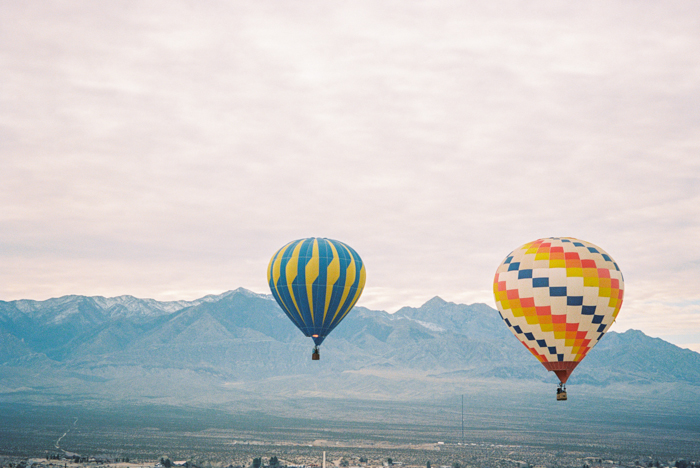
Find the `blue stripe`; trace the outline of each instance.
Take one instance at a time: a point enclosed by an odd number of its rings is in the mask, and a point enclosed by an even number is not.
[[[286,267],[296,246],[301,241],[295,241],[289,245],[283,256],[279,257],[279,250],[275,255],[275,259],[271,266],[273,270],[276,263],[280,263],[280,276],[277,285],[272,284],[274,281],[271,270],[271,290],[275,298],[280,305],[287,316],[294,322],[296,326],[302,329],[304,325],[300,320],[296,311],[298,310],[294,304],[289,293],[286,277]],[[275,285],[279,291],[279,295],[274,287]]]
[[[307,296],[306,287],[305,267],[311,257],[311,250],[313,243],[313,239],[306,239],[302,241],[297,264],[297,276],[292,283],[292,289],[297,303],[298,309],[302,315],[306,334],[312,334],[313,330],[313,324],[310,307]]]
[[[332,329],[332,322],[333,316],[339,305],[344,291],[345,291],[345,283],[347,276],[347,269],[349,265],[349,257],[343,244],[336,241],[330,240],[328,241],[335,247],[339,261],[340,275],[337,281],[333,287],[329,308],[329,315],[325,324],[324,323],[324,328],[329,330]],[[338,315],[341,315],[339,311]]]
[[[330,331],[338,325],[350,308],[360,286],[363,263],[357,252],[340,242],[329,239],[310,238],[295,241],[289,244],[282,256],[279,251],[274,255],[268,272],[270,279],[269,285],[273,296],[285,313],[306,336],[318,335],[314,340],[317,345],[321,344]],[[311,283],[313,303],[313,311],[308,299],[307,288],[306,267],[313,257],[314,239],[318,243],[319,276]],[[297,265],[297,277],[289,284],[286,274],[286,270],[295,248],[301,243]],[[328,285],[328,267],[335,257],[331,248],[331,244],[335,247],[339,264],[339,277],[334,285]],[[353,259],[355,263],[356,276],[352,285],[345,286],[347,271]],[[332,287],[328,310],[325,306],[327,287]],[[280,269],[280,276],[275,286],[273,272],[278,265]],[[290,293],[290,287],[296,301],[296,307]],[[346,300],[340,303],[347,288]],[[332,319],[337,310],[336,320]],[[324,312],[327,317],[324,322]]]
[[[328,276],[327,268],[331,261],[333,256],[327,241],[324,239],[317,239],[318,243],[319,261],[319,276],[313,284],[314,310],[314,315],[316,319],[317,330],[322,330],[326,325],[322,322],[325,308],[325,304]]]
[[[346,270],[349,267],[353,259],[355,264],[355,272],[356,272],[354,280],[344,301],[340,308],[340,310],[334,321],[330,325],[330,329],[329,331],[336,327],[350,308],[358,289],[361,277],[362,262],[358,254],[353,250],[346,246],[343,246],[349,250],[350,256],[347,257],[347,262],[345,266]]]

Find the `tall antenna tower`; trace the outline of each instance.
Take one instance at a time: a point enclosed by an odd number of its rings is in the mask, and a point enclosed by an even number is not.
[[[461,398],[461,437],[462,445],[464,445],[464,396],[462,393]]]

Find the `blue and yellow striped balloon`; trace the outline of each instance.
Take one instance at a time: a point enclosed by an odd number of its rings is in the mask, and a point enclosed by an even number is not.
[[[320,345],[328,334],[335,328],[357,302],[364,287],[366,276],[364,264],[355,250],[340,241],[323,238],[308,238],[293,241],[278,250],[273,256],[269,264],[267,272],[268,283],[274,297],[284,312],[305,335],[312,338],[316,346]]]

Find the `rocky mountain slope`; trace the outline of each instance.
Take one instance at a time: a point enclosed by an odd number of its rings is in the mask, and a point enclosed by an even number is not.
[[[322,361],[310,361],[312,344],[288,320],[271,297],[240,289],[194,301],[162,302],[125,296],[114,298],[70,296],[44,301],[0,301],[0,399],[7,401],[40,402],[89,401],[161,402],[171,404],[208,404],[245,399],[307,397],[375,399],[417,399],[468,392],[488,392],[495,382],[507,382],[515,386],[554,386],[556,381],[507,330],[496,311],[485,304],[464,305],[445,302],[437,297],[418,308],[403,308],[394,314],[357,307],[322,345]],[[624,385],[639,388],[681,385],[692,390],[700,388],[700,355],[632,330],[625,333],[610,332],[580,365],[569,381],[569,386],[582,385],[597,389]]]

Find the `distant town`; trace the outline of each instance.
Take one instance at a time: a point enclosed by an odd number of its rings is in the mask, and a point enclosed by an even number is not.
[[[700,468],[700,460],[675,459],[671,460],[647,457],[622,456],[615,459],[609,457],[609,452],[596,457],[578,451],[544,450],[540,447],[494,444],[448,444],[437,442],[433,444],[404,445],[374,444],[356,448],[335,446],[325,447],[314,445],[277,447],[279,455],[263,455],[250,457],[251,449],[257,445],[259,449],[272,447],[254,443],[233,443],[243,448],[237,455],[235,450],[226,455],[221,453],[205,455],[181,460],[165,456],[154,459],[133,458],[125,456],[81,455],[69,452],[50,454],[40,457],[27,457],[0,456],[0,468],[327,468],[556,468]]]

